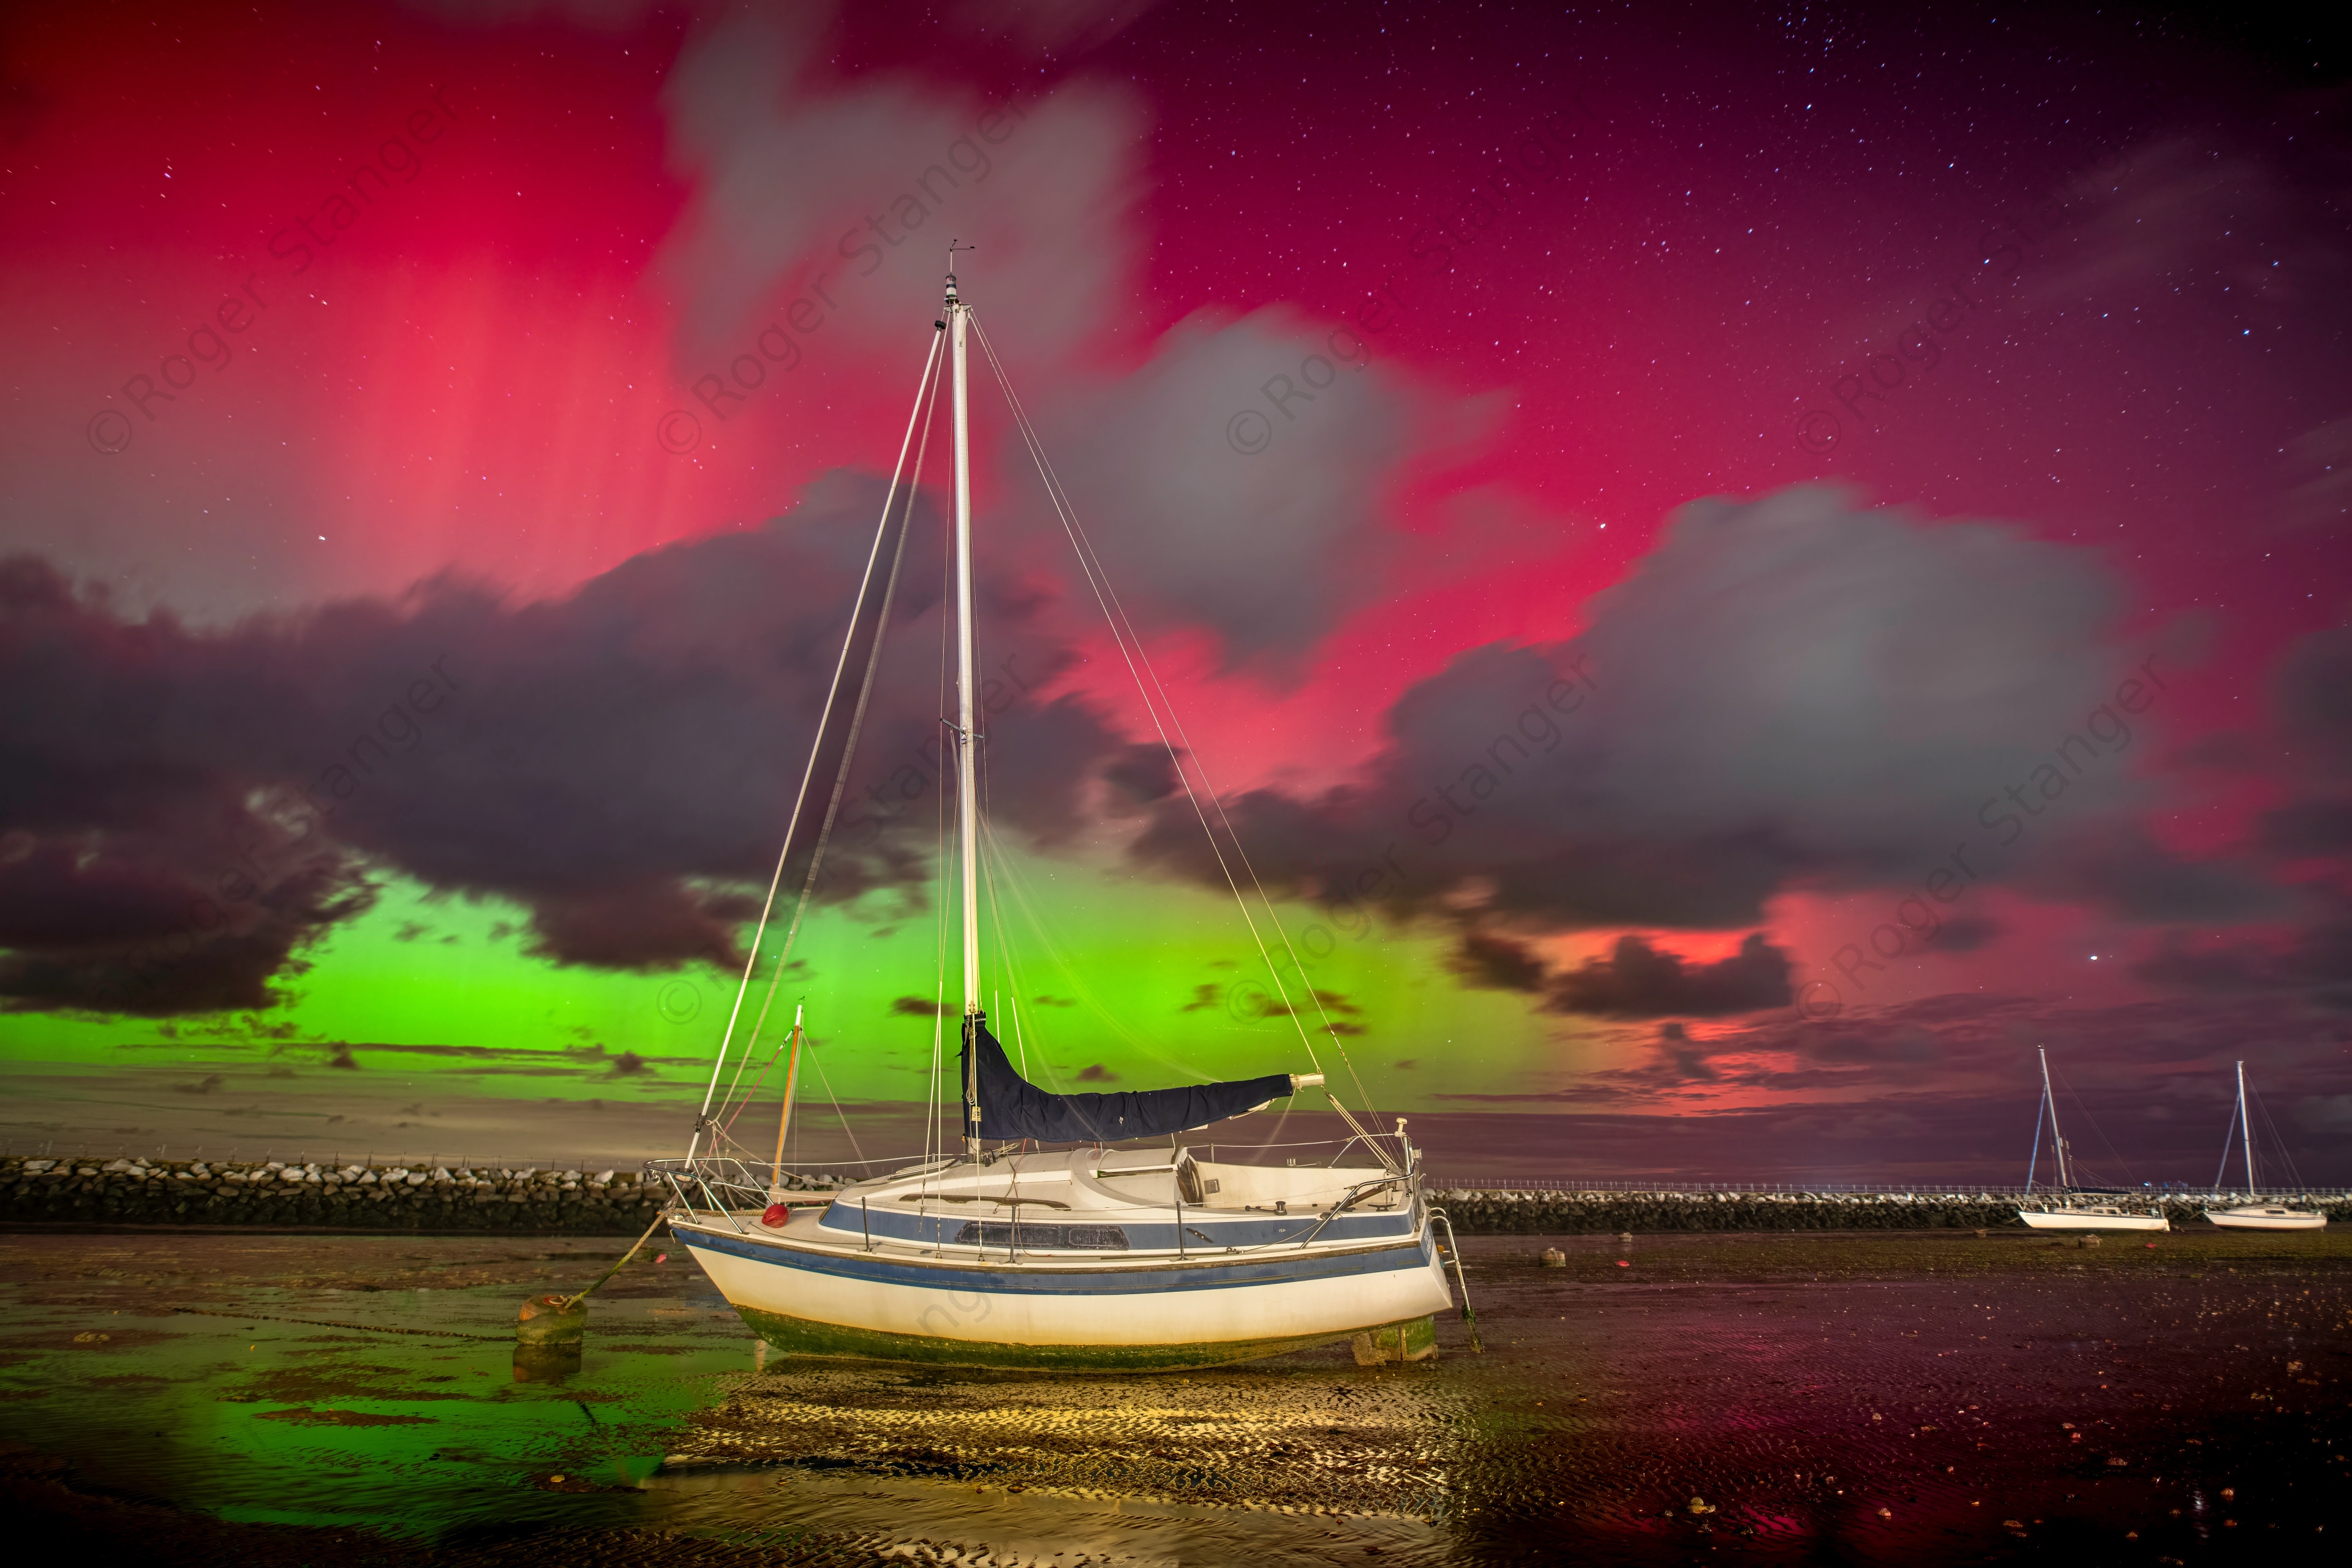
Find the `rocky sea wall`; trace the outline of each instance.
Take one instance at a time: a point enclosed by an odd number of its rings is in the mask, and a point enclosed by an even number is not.
[[[634,1172],[533,1168],[424,1167],[71,1159],[0,1158],[0,1222],[41,1222],[85,1225],[237,1226],[300,1229],[634,1235],[649,1225],[666,1194]]]
[[[2021,1227],[2018,1197],[1979,1192],[1862,1194],[1669,1192],[1582,1192],[1450,1188],[1431,1191],[1431,1201],[1444,1208],[1456,1230],[1464,1234],[1654,1233],[1677,1231],[1772,1231]],[[2243,1194],[2224,1194],[2132,1198],[2125,1205],[2134,1210],[2158,1206],[2172,1225],[2203,1224],[2202,1212],[2209,1205],[2250,1202]],[[2352,1192],[2290,1199],[2297,1207],[2317,1207],[2336,1222],[2352,1221]]]
[[[0,1156],[0,1223],[232,1226],[327,1230],[633,1235],[651,1223],[667,1194],[636,1171],[512,1168],[70,1159]],[[1460,1234],[1583,1234],[2020,1227],[2017,1196],[1980,1192],[1876,1194],[1570,1191],[1447,1187],[1430,1191]],[[2131,1200],[2133,1208],[2155,1203],[2174,1225],[2199,1224],[2208,1205],[2248,1201],[2243,1194],[2176,1194]],[[2352,1192],[2294,1197],[2296,1207],[2318,1207],[2337,1223],[2352,1222]],[[832,1178],[817,1178],[793,1186],[831,1185]]]

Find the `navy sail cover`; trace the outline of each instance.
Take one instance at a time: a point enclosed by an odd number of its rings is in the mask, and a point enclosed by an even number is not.
[[[1054,1094],[1039,1089],[1021,1077],[981,1017],[967,1018],[962,1058],[966,1133],[995,1141],[1035,1140],[1060,1142],[1101,1142],[1157,1137],[1205,1126],[1292,1094],[1289,1074],[1152,1090],[1108,1093]],[[975,1093],[981,1115],[976,1123],[971,1115]]]

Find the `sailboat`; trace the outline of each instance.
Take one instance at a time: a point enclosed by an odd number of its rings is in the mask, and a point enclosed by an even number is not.
[[[686,1157],[647,1164],[670,1188],[670,1229],[757,1334],[786,1353],[978,1366],[1098,1372],[1205,1367],[1352,1340],[1360,1362],[1418,1360],[1435,1352],[1434,1314],[1450,1307],[1451,1224],[1423,1190],[1423,1165],[1400,1118],[1385,1131],[1365,1123],[1331,1090],[1299,1013],[1321,1001],[1290,994],[1260,922],[1287,949],[1263,888],[1256,916],[1241,891],[1247,862],[1208,784],[1157,679],[972,310],[959,295],[950,246],[943,304],[819,729]],[[983,1009],[982,941],[983,811],[975,763],[986,736],[977,699],[967,353],[974,338],[1003,388],[1011,414],[1220,863],[1312,1069],[1127,1093],[1054,1093],[1028,1081],[1008,1058]],[[749,1062],[814,889],[869,696],[942,372],[950,395],[956,668],[951,719],[956,837],[940,879],[954,888],[961,922],[960,1133],[876,1173],[814,1193],[784,1166],[782,1135],[807,1036],[796,1013],[775,1160],[764,1163],[726,1152],[733,1114],[713,1114],[723,1068]],[[1206,1159],[1182,1134],[1319,1089],[1351,1133],[1322,1163]],[[766,995],[742,1040],[737,1031],[824,754],[840,758]],[[946,1005],[934,1034],[933,1082],[939,1084]],[[1465,1287],[1461,1311],[1478,1347]]]
[[[2169,1231],[2169,1223],[2159,1208],[2151,1205],[2143,1212],[2124,1206],[2121,1193],[2074,1187],[2068,1160],[2070,1145],[2060,1131],[2046,1049],[2038,1047],[2043,1082],[2042,1108],[2052,1137],[2058,1172],[2057,1192],[2048,1199],[2020,1204],[2020,1217],[2027,1226],[2041,1229],[2137,1231]],[[2037,1118],[2036,1159],[2042,1121]],[[2032,1185],[2032,1170],[2030,1165],[2028,1185]]]
[[[2314,1230],[2325,1227],[2327,1216],[2315,1211],[2294,1209],[2283,1205],[2266,1203],[2259,1199],[2252,1142],[2247,1086],[2242,1059],[2236,1064],[2237,1089],[2235,1118],[2244,1148],[2246,1203],[2231,1207],[2207,1207],[2204,1217],[2217,1226],[2231,1228],[2266,1230]],[[2226,1169],[2230,1143],[2226,1136],[2221,1168]],[[2221,1171],[2217,1170],[2215,1187],[2219,1194]]]

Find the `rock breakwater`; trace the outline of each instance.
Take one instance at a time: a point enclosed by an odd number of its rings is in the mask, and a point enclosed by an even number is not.
[[[1455,1228],[1465,1234],[1549,1234],[1973,1228],[2020,1227],[2018,1197],[1981,1192],[1865,1194],[1568,1191],[1450,1188],[1432,1190],[1431,1200],[1445,1208]],[[2154,1204],[2174,1226],[2207,1226],[2201,1213],[2210,1204],[2249,1201],[2227,1194],[2130,1199],[2134,1208]],[[2296,1199],[2296,1206],[2318,1208],[2336,1222],[2352,1221],[2352,1193]]]
[[[108,1225],[213,1226],[395,1231],[634,1234],[650,1223],[666,1194],[634,1172],[518,1168],[322,1165],[312,1163],[11,1158],[0,1159],[0,1221]]]

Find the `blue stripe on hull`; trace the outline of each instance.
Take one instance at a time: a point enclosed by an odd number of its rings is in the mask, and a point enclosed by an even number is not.
[[[1416,1226],[1412,1215],[1342,1215],[1326,1223],[1320,1215],[1306,1215],[1244,1220],[1216,1218],[1188,1209],[1184,1220],[1186,1245],[1255,1247],[1301,1241],[1310,1235],[1328,1242],[1411,1237]],[[829,1205],[820,1224],[845,1238],[872,1237],[929,1246],[950,1245],[967,1224],[976,1220],[996,1226],[1012,1224],[1008,1215],[993,1208],[961,1215],[951,1209],[969,1205],[940,1205],[926,1213],[902,1209],[864,1208],[837,1201]],[[1174,1221],[1137,1223],[1110,1215],[1033,1218],[1037,1226],[1074,1224],[1115,1226],[1124,1232],[1132,1250],[1173,1251],[1179,1240]]]
[[[1053,1268],[1009,1268],[944,1260],[938,1263],[909,1262],[866,1253],[838,1254],[799,1249],[680,1225],[690,1246],[782,1268],[872,1282],[1007,1295],[1112,1296],[1245,1288],[1309,1279],[1373,1275],[1429,1267],[1432,1260],[1425,1237],[1421,1243],[1341,1253],[1297,1252],[1286,1257],[1241,1258],[1197,1265],[1176,1263],[1107,1270]]]

